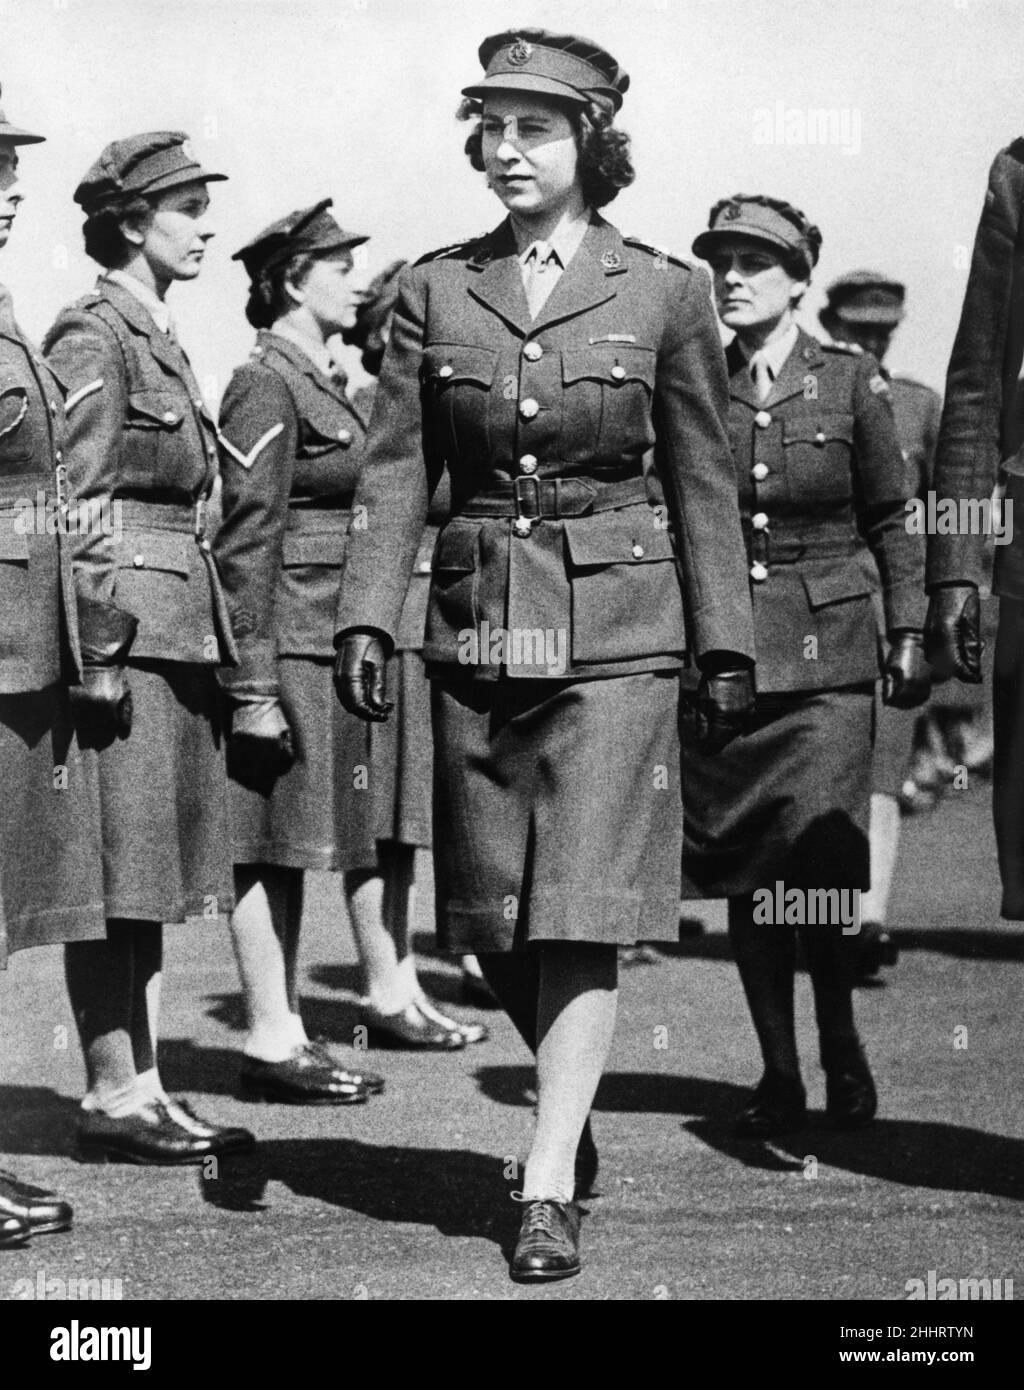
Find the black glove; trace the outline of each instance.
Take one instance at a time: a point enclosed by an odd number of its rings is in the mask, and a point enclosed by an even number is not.
[[[70,687],[69,693],[79,730],[89,743],[103,744],[114,738],[127,738],[132,728],[132,699],[124,663],[136,635],[138,624],[136,617],[114,604],[93,599],[79,593],[76,602],[83,671],[81,684]]]
[[[744,732],[754,707],[754,677],[750,668],[702,675],[696,697],[696,723],[698,739],[702,751],[711,755],[720,751],[732,740]]]
[[[891,633],[891,644],[883,666],[883,704],[900,709],[911,709],[926,702],[931,692],[931,671],[924,654],[924,635],[917,631],[902,630]]]
[[[925,654],[939,679],[955,676],[964,683],[977,684],[982,682],[981,661],[983,646],[980,631],[980,602],[977,588],[969,583],[941,587],[931,596],[925,627]]]
[[[346,633],[340,640],[334,674],[336,692],[345,709],[360,718],[372,722],[385,722],[395,705],[386,699],[386,654],[381,634],[362,631]]]
[[[233,708],[228,746],[228,763],[230,775],[245,786],[262,786],[288,769],[294,761],[294,749],[291,729],[277,697],[268,696],[239,703]]]

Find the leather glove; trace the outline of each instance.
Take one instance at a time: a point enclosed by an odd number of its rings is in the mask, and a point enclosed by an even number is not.
[[[127,738],[132,728],[132,699],[124,663],[136,635],[138,622],[135,616],[113,604],[78,593],[76,597],[80,646],[83,668],[82,683],[70,688],[69,695],[80,730],[90,742],[105,743],[114,738]]]
[[[363,631],[349,632],[340,639],[334,673],[335,687],[341,703],[347,711],[366,721],[385,722],[395,705],[386,699],[386,655],[383,641],[380,634]]]
[[[883,705],[901,709],[910,709],[925,703],[931,692],[931,671],[924,654],[924,635],[916,631],[896,631],[891,636],[891,644],[883,666]]]
[[[132,694],[128,684],[126,669],[121,666],[85,666],[83,670],[81,684],[70,687],[69,694],[79,728],[91,742],[102,742],[117,738],[126,739],[131,732],[133,716]]]
[[[229,771],[233,777],[244,785],[261,784],[273,779],[288,769],[295,759],[292,734],[280,702],[276,697],[269,696],[264,698],[248,700],[235,706],[232,713],[228,752]]]
[[[752,669],[742,669],[702,675],[696,697],[696,724],[699,744],[704,753],[713,754],[719,752],[733,739],[745,731],[754,707],[754,681]]]
[[[975,585],[958,584],[941,587],[931,596],[925,627],[925,654],[938,678],[955,676],[964,683],[980,684],[982,680],[981,661],[983,646],[980,630],[980,599]]]

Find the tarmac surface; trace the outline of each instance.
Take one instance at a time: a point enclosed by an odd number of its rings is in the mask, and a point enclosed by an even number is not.
[[[228,933],[209,924],[168,928],[161,1065],[167,1089],[188,1095],[202,1115],[252,1128],[261,1141],[255,1154],[221,1162],[219,1172],[77,1163],[72,1132],[84,1077],[57,949],[23,952],[0,980],[0,1166],[61,1191],[76,1207],[73,1230],[0,1255],[0,1300],[24,1295],[24,1280],[118,1280],[125,1299],[902,1300],[913,1279],[983,1277],[1024,1282],[1021,1221],[1024,1187],[1023,927],[998,920],[998,885],[986,783],[978,783],[925,816],[906,819],[891,920],[899,932],[903,957],[878,986],[858,990],[858,1015],[881,1098],[879,1120],[860,1134],[828,1132],[807,977],[797,981],[799,1036],[812,1113],[806,1131],[771,1147],[731,1139],[731,1120],[760,1071],[756,1046],[717,906],[708,911],[708,930],[659,964],[623,970],[618,1033],[593,1118],[602,1169],[582,1227],[583,1275],[543,1288],[514,1286],[506,1271],[519,1211],[511,1199],[532,1126],[530,1060],[501,1013],[487,1012],[491,1040],[452,1056],[370,1051],[363,1060],[387,1078],[387,1091],[361,1107],[307,1108],[245,1103],[235,1093],[244,1014]],[[308,1031],[336,1042],[344,1058],[356,1024],[357,969],[338,880],[311,874],[304,932],[304,1013]],[[458,974],[432,947],[429,879],[421,898],[418,941],[424,987],[458,1009]]]

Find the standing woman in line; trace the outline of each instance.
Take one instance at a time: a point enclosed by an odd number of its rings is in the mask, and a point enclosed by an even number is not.
[[[105,148],[74,193],[85,214],[84,246],[104,270],[93,291],[63,311],[47,336],[45,351],[68,391],[67,482],[79,516],[112,518],[112,526],[76,527],[74,567],[83,613],[83,684],[78,700],[81,735],[98,751],[107,920],[107,940],[67,946],[66,977],[84,1052],[89,1086],[79,1123],[79,1145],[88,1156],[156,1164],[188,1163],[252,1146],[252,1134],[207,1123],[163,1090],[156,1062],[163,923],[226,915],[233,905],[224,757],[216,668],[236,659],[224,601],[205,531],[206,506],[218,471],[214,429],[164,300],[171,283],[197,278],[209,238],[207,183],[225,177],[203,171],[182,132],[152,132],[113,142]]]
[[[327,342],[354,322],[358,293],[352,284],[353,249],[368,239],[340,228],[326,200],[278,220],[237,253],[251,279],[247,316],[259,334],[249,362],[235,371],[220,409],[224,514],[215,545],[241,661],[221,675],[232,709],[229,749],[237,906],[231,928],[250,1019],[241,1082],[248,1095],[301,1104],[359,1103],[383,1088],[383,1080],[369,1071],[342,1067],[321,1042],[308,1040],[299,1011],[298,960],[305,869],[344,870],[349,907],[370,998],[384,1022],[417,1029],[418,1042],[448,1045],[450,1037],[413,1009],[412,993],[391,1005],[403,981],[385,914],[407,912],[413,877],[389,873],[380,814],[383,772],[367,726],[340,709],[331,684],[334,605],[365,433],[364,418],[346,395],[344,375],[333,361]],[[465,1046],[452,1024],[451,1047]]]
[[[66,482],[63,458],[64,407],[61,388],[15,320],[10,292],[0,283],[0,771],[0,969],[5,969],[9,955],[22,948],[103,937],[104,926],[98,791],[92,764],[80,754],[74,734],[67,684],[80,681],[81,662],[66,525]],[[23,1244],[32,1236],[67,1229],[72,1219],[71,1207],[55,1195],[19,1181],[12,1173],[0,1172],[0,1249]],[[6,246],[25,195],[20,181],[19,148],[45,139],[11,124],[0,110],[0,249]]]
[[[612,125],[629,80],[610,54],[586,39],[531,29],[491,36],[480,48],[484,79],[465,89],[467,118],[478,118],[466,148],[509,214],[492,234],[427,256],[402,278],[356,505],[366,507],[366,529],[351,534],[339,599],[337,680],[343,704],[370,721],[388,717],[385,671],[432,494],[446,465],[451,479],[452,513],[435,550],[424,655],[433,681],[437,919],[441,944],[455,953],[471,952],[537,1060],[539,1114],[523,1183],[524,1213],[511,1273],[517,1279],[557,1279],[579,1272],[575,1161],[612,1038],[616,1009],[618,944],[676,936],[682,816],[678,770],[678,675],[685,645],[684,597],[704,678],[702,704],[712,738],[724,740],[740,727],[752,700],[752,630],[734,472],[725,432],[726,388],[723,357],[704,274],[623,236],[596,212],[633,179],[627,136]],[[653,447],[680,546],[679,568],[664,518],[648,504],[642,460]]]
[[[727,352],[731,399],[729,420],[747,548],[758,658],[758,710],[745,738],[712,760],[684,733],[682,778],[687,791],[684,872],[707,897],[728,897],[731,942],[763,1055],[764,1075],[736,1125],[739,1134],[757,1139],[800,1127],[807,1109],[794,1036],[795,921],[813,986],[829,1120],[843,1128],[870,1122],[878,1106],[874,1084],[854,1023],[852,991],[860,912],[847,924],[839,920],[840,892],[855,905],[870,882],[868,836],[875,723],[874,690],[879,664],[867,551],[878,566],[889,646],[882,673],[885,704],[908,709],[927,699],[930,678],[923,654],[923,542],[907,533],[905,503],[912,490],[898,441],[888,385],[874,357],[816,341],[793,320],[819,254],[821,234],[796,207],[768,197],[736,195],[717,204],[692,249],[712,266],[719,316],[736,335]],[[828,924],[776,910],[778,882],[806,897],[816,890],[837,890]]]

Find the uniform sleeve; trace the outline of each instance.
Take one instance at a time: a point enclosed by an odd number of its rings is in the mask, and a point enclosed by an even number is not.
[[[907,500],[915,493],[916,485],[899,444],[889,388],[876,360],[866,353],[856,359],[853,388],[855,499],[859,527],[876,561],[880,573],[887,631],[898,629],[923,630],[926,604],[924,590],[924,537],[907,529]]]
[[[991,168],[986,198],[978,227],[960,321],[949,363],[934,482],[938,498],[990,499],[996,483],[1001,451],[1000,430],[1003,402],[1003,376],[1015,251],[1020,231],[1021,206],[1024,201],[1024,164],[1002,151]],[[983,583],[987,568],[984,536],[977,535],[935,535],[929,536],[927,578],[929,589],[949,582]]]
[[[740,523],[735,465],[727,434],[728,386],[724,355],[711,301],[707,273],[701,270],[680,274],[679,289],[670,308],[665,338],[658,359],[654,412],[656,436],[655,462],[679,545],[685,602],[698,660],[713,652],[730,652],[753,658],[754,643],[747,560]]]
[[[109,508],[119,473],[124,423],[127,412],[127,382],[121,350],[114,336],[94,314],[74,309],[62,313],[44,341],[44,354],[67,389],[65,453],[70,504],[68,519],[77,589],[88,599],[107,602],[114,601],[117,575],[116,538],[101,519],[114,515]]]
[[[372,628],[385,634],[394,646],[404,601],[427,516],[429,503],[441,473],[441,461],[435,457],[425,433],[420,378],[430,266],[403,271],[389,341],[376,394],[362,470],[355,495],[336,615],[337,634],[353,628]]]
[[[275,373],[259,366],[244,367],[234,374],[222,403],[219,430],[222,488],[222,520],[213,545],[239,654],[239,665],[219,672],[222,686],[236,697],[277,695],[279,691],[275,621],[275,596],[283,562],[283,547],[297,444],[297,425],[294,407],[286,386]]]

